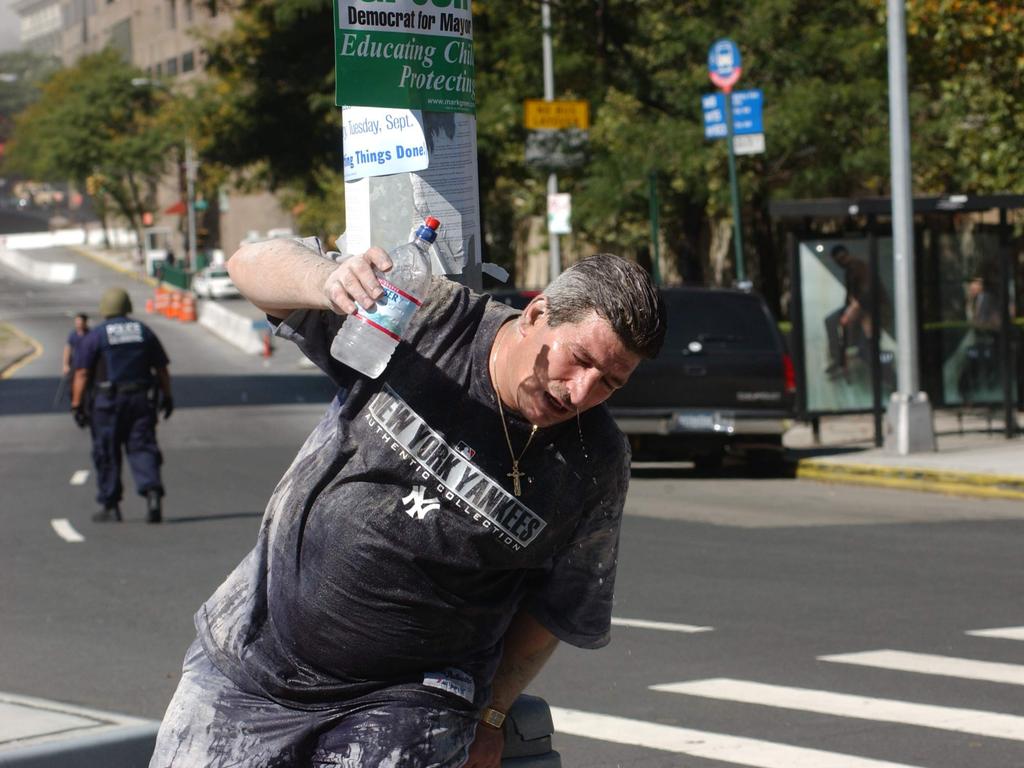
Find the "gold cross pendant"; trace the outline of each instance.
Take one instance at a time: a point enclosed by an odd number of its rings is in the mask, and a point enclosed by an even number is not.
[[[512,471],[506,475],[511,478],[512,478],[514,495],[518,497],[522,495],[521,482],[519,478],[526,477],[525,473],[519,472],[518,460],[513,460],[512,467]]]

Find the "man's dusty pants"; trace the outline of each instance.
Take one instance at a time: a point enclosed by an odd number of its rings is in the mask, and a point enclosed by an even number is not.
[[[301,766],[359,768],[455,768],[465,763],[475,733],[477,714],[472,705],[446,693],[419,686],[388,688],[324,710],[291,709],[273,700],[241,690],[212,664],[197,639],[186,654],[182,677],[161,725],[150,768],[289,768]]]

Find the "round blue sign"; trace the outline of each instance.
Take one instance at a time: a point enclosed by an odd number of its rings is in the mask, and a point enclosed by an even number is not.
[[[710,73],[724,79],[728,79],[735,71],[741,69],[741,58],[738,46],[731,39],[723,38],[714,42],[709,49],[708,66]]]

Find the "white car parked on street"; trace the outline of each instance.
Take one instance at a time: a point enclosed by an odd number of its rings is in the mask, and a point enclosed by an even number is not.
[[[206,267],[193,277],[192,290],[197,296],[202,298],[217,299],[240,296],[240,292],[234,284],[225,268],[221,265]]]

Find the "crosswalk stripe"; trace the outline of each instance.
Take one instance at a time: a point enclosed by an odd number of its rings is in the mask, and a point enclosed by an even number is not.
[[[968,631],[966,634],[974,636],[983,637],[1024,641],[1024,627],[1009,627],[1005,628],[997,628]]]
[[[79,543],[85,541],[84,537],[78,533],[67,519],[62,518],[60,519],[51,519],[51,526],[57,535],[64,540],[70,543]]]
[[[710,679],[706,680],[650,686],[653,690],[838,716],[924,727],[974,734],[987,737],[1024,741],[1024,717],[984,711],[923,704],[728,679]]]
[[[885,669],[993,682],[1016,685],[1024,685],[1024,666],[1014,664],[990,662],[928,654],[914,653],[885,649],[874,651],[832,655],[817,657],[822,661],[865,666]]]
[[[679,632],[684,633],[696,633],[708,631],[712,631],[713,627],[701,626],[636,619],[631,619],[612,617],[611,622],[612,626],[618,626],[650,629]]]
[[[625,718],[556,707],[552,707],[551,712],[556,733],[576,736],[615,743],[642,747],[757,768],[917,768],[906,764],[882,761],[850,755],[710,732],[695,730]]]

